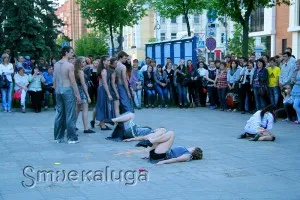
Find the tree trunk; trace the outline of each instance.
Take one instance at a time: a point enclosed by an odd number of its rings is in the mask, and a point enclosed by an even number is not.
[[[118,44],[119,44],[118,48],[118,52],[123,50],[123,25],[120,25],[119,29]]]
[[[245,16],[245,20],[243,24],[242,22],[243,30],[243,34],[242,49],[242,53],[243,57],[247,58],[249,57],[248,53],[249,43],[249,17]]]
[[[110,36],[111,44],[112,51],[112,55],[113,57],[115,53],[114,50],[115,50],[114,43],[113,33],[113,29],[112,25],[109,25]]]
[[[187,12],[184,16],[186,20],[187,28],[189,38],[191,35],[190,24],[188,16],[188,14]]]

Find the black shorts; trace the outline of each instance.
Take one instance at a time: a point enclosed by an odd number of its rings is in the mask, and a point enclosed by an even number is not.
[[[150,156],[149,154],[150,160],[160,161],[161,160],[165,160],[167,158],[167,154],[165,153],[159,154],[155,153],[155,149],[154,149],[149,152]]]

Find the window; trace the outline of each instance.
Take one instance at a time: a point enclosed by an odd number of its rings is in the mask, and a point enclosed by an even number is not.
[[[225,33],[221,33],[221,42],[222,44],[225,43]]]
[[[177,38],[177,34],[175,33],[171,33],[171,39],[176,39]]]
[[[165,23],[165,17],[160,17],[160,20],[161,24]]]
[[[282,39],[282,53],[284,53],[287,47],[287,39]]]
[[[166,33],[161,33],[160,38],[161,42],[162,41],[166,39],[165,34]]]
[[[264,8],[259,8],[257,9],[253,12],[252,13],[250,17],[250,32],[252,32],[263,31],[264,29]]]
[[[182,23],[187,23],[185,16],[182,16]]]
[[[171,19],[171,23],[178,23],[176,21],[176,17]]]
[[[200,15],[199,14],[195,14],[194,17],[194,22],[195,24],[199,24],[200,22]]]

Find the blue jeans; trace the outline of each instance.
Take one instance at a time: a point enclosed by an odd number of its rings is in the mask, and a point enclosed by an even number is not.
[[[9,111],[11,110],[12,100],[12,94],[13,84],[11,81],[8,86],[8,88],[1,88],[2,100],[2,106],[4,111]]]
[[[135,90],[133,93],[135,105],[138,107],[141,107],[142,98],[141,94],[142,90],[141,89],[139,90]]]
[[[178,94],[178,99],[179,105],[182,105],[182,100],[183,98],[183,102],[185,106],[188,102],[187,101],[187,88],[179,84],[177,84]]]
[[[255,100],[256,106],[256,110],[260,110],[266,106],[266,102],[264,98],[265,97],[262,97],[259,93],[260,88],[259,87],[255,87],[253,88]]]
[[[269,96],[271,104],[272,104],[277,107],[279,98],[279,87],[275,86],[277,87],[271,87],[267,88],[269,89]]]
[[[144,90],[146,91],[147,97],[147,104],[151,104],[154,105],[155,97],[155,90],[149,89]]]
[[[168,104],[169,103],[168,94],[168,89],[167,87],[163,87],[165,88],[158,86],[160,85],[155,85],[155,88],[158,94],[159,101],[159,105],[162,105],[162,99],[166,100],[165,101],[165,104]]]
[[[298,121],[300,121],[300,97],[298,97],[294,99],[294,102],[293,107],[295,110],[297,114]]]

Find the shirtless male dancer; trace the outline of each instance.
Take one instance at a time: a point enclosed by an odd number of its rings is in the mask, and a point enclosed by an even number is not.
[[[120,114],[122,114],[126,112],[134,112],[131,97],[132,99],[130,91],[126,74],[126,67],[123,63],[127,62],[128,54],[123,51],[122,51],[118,53],[118,61],[117,66],[115,70],[116,74],[116,79],[118,91],[120,98],[121,109],[120,110]]]
[[[62,58],[61,60],[55,63],[54,68],[53,81],[55,89],[57,105],[56,103],[56,116],[54,126],[54,138],[55,142],[60,143],[64,142],[64,137],[65,129],[67,129],[67,138],[69,144],[74,144],[79,142],[76,133],[76,103],[80,103],[81,101],[77,85],[75,79],[74,70],[74,66],[67,60],[72,57],[73,57],[74,53],[72,47],[66,46],[62,48],[60,53]]]

